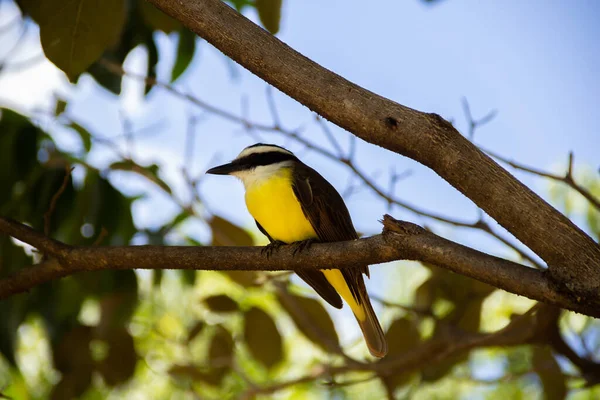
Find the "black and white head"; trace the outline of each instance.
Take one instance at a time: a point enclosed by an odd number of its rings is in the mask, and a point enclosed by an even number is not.
[[[293,153],[286,149],[277,145],[258,143],[247,147],[230,163],[215,167],[208,170],[206,174],[227,175],[232,175],[240,178],[246,187],[269,178],[286,168],[290,167],[296,162],[301,162]]]

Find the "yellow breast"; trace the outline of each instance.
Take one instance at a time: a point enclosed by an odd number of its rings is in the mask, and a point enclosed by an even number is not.
[[[271,177],[246,188],[245,201],[250,213],[274,240],[278,240],[289,243],[318,237],[302,211],[301,206],[293,192],[291,181],[291,169],[286,168],[279,171]]]

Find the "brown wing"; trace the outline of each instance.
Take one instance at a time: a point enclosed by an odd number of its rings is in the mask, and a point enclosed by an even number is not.
[[[354,227],[350,215],[342,198],[333,186],[317,172],[311,168],[303,164],[295,167],[293,175],[293,191],[300,202],[304,213],[322,242],[332,242],[359,239]],[[354,269],[341,271],[355,299],[360,303],[362,297],[359,292],[364,290],[364,284],[362,280],[361,272],[368,275],[368,265],[360,271]]]
[[[302,270],[295,273],[306,282],[325,300],[331,305],[336,308],[341,309],[343,305],[342,299],[325,277],[320,271],[314,270]],[[272,238],[264,228],[255,219],[255,222],[259,230],[268,238],[270,242],[274,242]]]

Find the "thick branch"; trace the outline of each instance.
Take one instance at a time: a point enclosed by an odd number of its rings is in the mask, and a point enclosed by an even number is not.
[[[600,247],[572,222],[549,205],[466,139],[449,123],[437,115],[416,111],[379,96],[350,82],[306,58],[235,11],[220,0],[189,0],[184,2],[169,0],[147,0],[169,15],[175,18],[253,73],[329,120],[367,141],[411,158],[429,167],[468,197],[549,264],[551,280],[562,290],[576,292],[583,298],[594,298],[600,289]]]
[[[314,245],[309,249],[294,255],[292,246],[285,246],[269,258],[261,255],[261,247],[206,247],[162,246],[84,247],[70,247],[50,239],[12,220],[0,218],[0,230],[11,235],[19,234],[18,238],[37,247],[40,251],[53,256],[58,260],[23,269],[11,276],[0,280],[0,299],[25,291],[45,282],[83,271],[94,271],[112,269],[185,269],[208,270],[259,270],[274,271],[321,267],[350,268],[398,260],[415,260],[430,263],[478,280],[513,293],[592,316],[600,317],[600,307],[593,303],[578,303],[555,289],[550,283],[545,273],[516,263],[492,256],[447,240],[411,223],[399,221],[385,215],[383,234],[359,240]]]

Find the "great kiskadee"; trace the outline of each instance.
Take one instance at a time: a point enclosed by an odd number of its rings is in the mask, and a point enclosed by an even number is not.
[[[245,202],[259,229],[271,242],[270,247],[275,249],[278,245],[298,242],[307,244],[311,241],[332,242],[358,239],[350,215],[342,198],[333,186],[316,171],[303,163],[291,152],[281,147],[274,145],[259,143],[246,148],[230,163],[208,169],[207,174],[232,175],[242,180],[245,187]],[[342,308],[342,297],[350,307],[361,329],[370,353],[377,357],[383,357],[388,350],[384,334],[369,300],[362,274],[369,276],[368,265],[360,269],[350,269],[340,270],[334,269],[297,271],[298,275],[312,287],[333,307]]]

